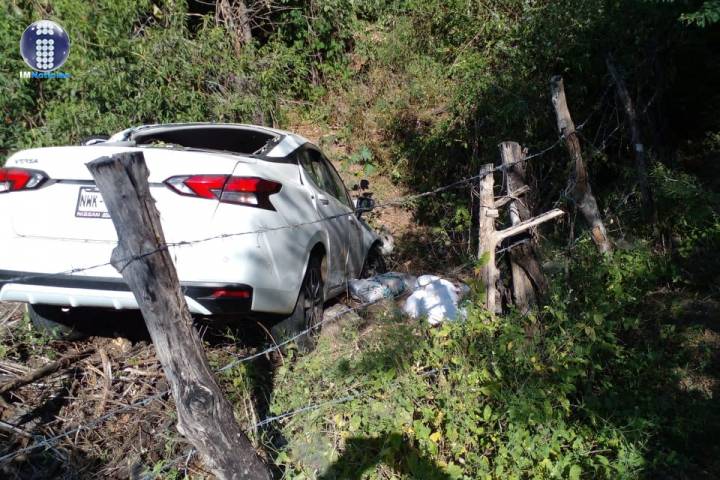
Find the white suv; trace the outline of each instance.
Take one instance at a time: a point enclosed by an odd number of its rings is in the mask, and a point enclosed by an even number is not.
[[[0,300],[26,302],[35,324],[63,323],[76,307],[100,307],[114,309],[138,309],[137,302],[119,274],[110,264],[66,274],[57,273],[108,262],[118,237],[86,165],[96,158],[129,151],[142,151],[149,170],[150,189],[160,213],[163,229],[191,312],[202,315],[268,313],[289,316],[306,328],[318,320],[325,300],[345,290],[347,280],[361,276],[364,269],[381,270],[385,267],[380,252],[382,241],[362,219],[336,170],[318,148],[300,136],[266,127],[230,124],[174,124],[142,126],[125,130],[105,140],[92,140],[83,145],[21,150],[10,157],[0,172]],[[363,198],[362,208],[372,208],[372,203]]]

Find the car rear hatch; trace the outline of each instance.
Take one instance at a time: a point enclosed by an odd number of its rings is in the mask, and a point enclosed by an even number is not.
[[[26,168],[44,172],[49,178],[40,188],[12,193],[13,197],[12,208],[9,214],[12,226],[16,234],[21,236],[107,242],[115,242],[117,237],[101,196],[86,166],[88,162],[100,157],[128,151],[143,151],[149,171],[149,181],[151,193],[157,204],[167,242],[206,237],[219,202],[208,200],[199,201],[195,198],[179,195],[162,182],[177,175],[196,175],[201,174],[230,175],[238,163],[254,163],[255,159],[235,155],[163,148],[143,148],[100,145],[95,146],[61,147],[26,150],[18,153],[8,160],[6,167]]]

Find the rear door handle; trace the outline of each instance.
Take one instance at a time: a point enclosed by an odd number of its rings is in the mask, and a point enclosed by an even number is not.
[[[318,195],[318,200],[320,204],[324,205],[328,205],[329,203],[329,199],[324,195]]]

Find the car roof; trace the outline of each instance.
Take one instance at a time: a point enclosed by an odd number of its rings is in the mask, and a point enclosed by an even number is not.
[[[148,140],[159,140],[194,148],[210,150],[221,150],[256,156],[275,161],[281,161],[301,146],[310,142],[303,137],[287,131],[259,125],[228,123],[200,122],[151,124],[132,127],[117,133],[111,136],[107,143],[130,142],[143,144]],[[222,129],[243,136],[235,135],[230,139],[221,134]],[[216,141],[220,146],[212,144]]]

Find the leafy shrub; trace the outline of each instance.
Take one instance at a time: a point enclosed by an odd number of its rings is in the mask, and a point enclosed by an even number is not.
[[[307,67],[293,49],[274,40],[262,46],[247,45],[242,55],[236,55],[232,42],[222,27],[207,22],[196,32],[190,32],[185,23],[185,6],[181,3],[169,2],[160,9],[149,2],[115,1],[88,2],[73,0],[53,2],[48,18],[57,18],[68,31],[72,42],[70,57],[61,70],[72,73],[72,79],[36,82],[14,78],[8,79],[1,102],[7,117],[0,128],[0,138],[6,151],[25,147],[73,143],[90,134],[113,133],[135,124],[190,121],[216,121],[272,124],[280,121],[279,98],[293,94],[307,74]],[[20,35],[30,19],[41,14],[40,7],[6,5],[2,16],[4,49],[14,48]],[[14,72],[26,69],[17,51],[2,51],[3,67]]]
[[[720,196],[703,186],[697,178],[690,174],[679,171],[674,171],[662,165],[657,165],[651,173],[651,178],[656,194],[659,213],[663,227],[668,234],[677,258],[675,273],[676,280],[706,288],[715,286],[720,278],[720,260],[716,253],[720,248]]]
[[[643,299],[654,286],[670,278],[666,262],[641,243],[604,260],[593,252],[591,245],[581,245],[581,258],[571,269],[569,279],[555,279],[550,304],[538,314],[492,317],[470,304],[467,322],[448,323],[433,329],[392,315],[376,318],[370,330],[346,325],[343,338],[323,343],[315,354],[300,360],[294,368],[280,368],[272,410],[278,413],[316,403],[330,402],[313,413],[291,420],[282,431],[289,443],[278,459],[298,478],[318,472],[322,478],[386,478],[390,471],[405,478],[630,478],[674,464],[664,453],[678,445],[657,438],[688,438],[688,414],[678,413],[684,407],[680,396],[670,406],[659,392],[673,384],[662,362],[674,362],[673,354],[660,353],[646,337],[654,330],[658,318],[643,316]],[[333,400],[351,395],[352,400],[334,405]]]

